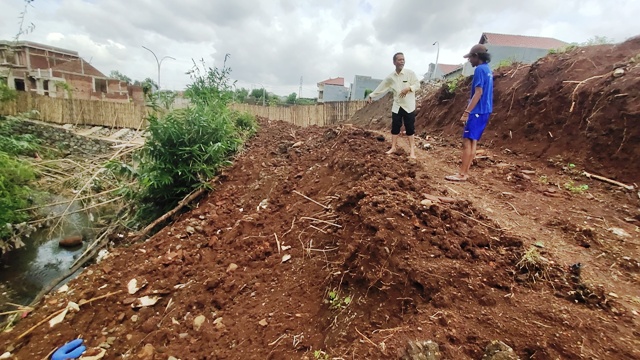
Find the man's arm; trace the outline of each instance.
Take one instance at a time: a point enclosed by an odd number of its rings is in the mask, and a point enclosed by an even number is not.
[[[473,110],[480,100],[483,93],[483,88],[479,86],[475,88],[474,96],[471,99],[465,111],[466,114],[468,114]]]
[[[369,100],[370,100],[387,92],[390,88],[389,77],[386,77],[376,88],[373,92],[368,95]]]

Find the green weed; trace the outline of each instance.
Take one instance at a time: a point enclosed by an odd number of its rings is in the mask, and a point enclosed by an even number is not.
[[[330,359],[329,355],[325,352],[321,350],[315,350],[313,354],[314,355],[314,359],[319,360],[328,360]]]
[[[584,184],[580,185],[575,184],[574,181],[569,181],[564,184],[564,188],[568,190],[573,193],[579,194],[583,193],[589,189],[588,185]]]
[[[328,301],[330,309],[335,310],[340,310],[346,308],[352,301],[352,297],[350,296],[342,297],[338,291],[337,290],[333,290],[328,292]]]

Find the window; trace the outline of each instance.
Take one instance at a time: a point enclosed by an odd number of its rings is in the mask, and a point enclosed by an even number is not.
[[[107,81],[106,79],[102,79],[94,78],[94,86],[95,92],[106,93],[107,93]]]
[[[25,83],[24,79],[20,79],[16,78],[15,80],[14,78],[15,90],[18,91],[26,91]]]

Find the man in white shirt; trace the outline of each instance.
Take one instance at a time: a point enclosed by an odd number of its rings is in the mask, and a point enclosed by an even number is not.
[[[394,99],[392,109],[392,125],[391,129],[392,139],[392,145],[390,150],[385,153],[392,154],[397,150],[397,142],[401,127],[403,123],[409,140],[410,148],[410,159],[415,159],[415,143],[414,139],[415,127],[415,111],[416,105],[415,92],[419,89],[420,85],[419,81],[416,75],[413,71],[404,68],[405,60],[403,53],[398,52],[393,57],[393,63],[395,66],[395,71],[385,78],[373,92],[369,94],[367,101],[371,103],[373,98],[381,95],[389,91],[393,92]]]

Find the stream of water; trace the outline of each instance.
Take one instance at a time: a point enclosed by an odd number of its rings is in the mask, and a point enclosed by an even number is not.
[[[5,302],[27,305],[46,287],[53,281],[64,275],[72,266],[76,259],[81,255],[93,238],[90,219],[82,212],[65,216],[59,229],[52,233],[49,228],[41,228],[28,238],[23,240],[26,246],[11,251],[4,255],[1,262],[0,275],[0,311],[14,310],[15,308],[3,306]],[[64,248],[59,246],[59,240],[72,235],[83,235],[83,244],[72,248]],[[64,212],[68,204],[63,204],[49,208],[52,215],[58,215]],[[80,208],[81,204],[73,204],[69,209],[69,213]],[[52,203],[69,199],[58,197],[51,200]],[[73,277],[71,275],[66,281]]]

